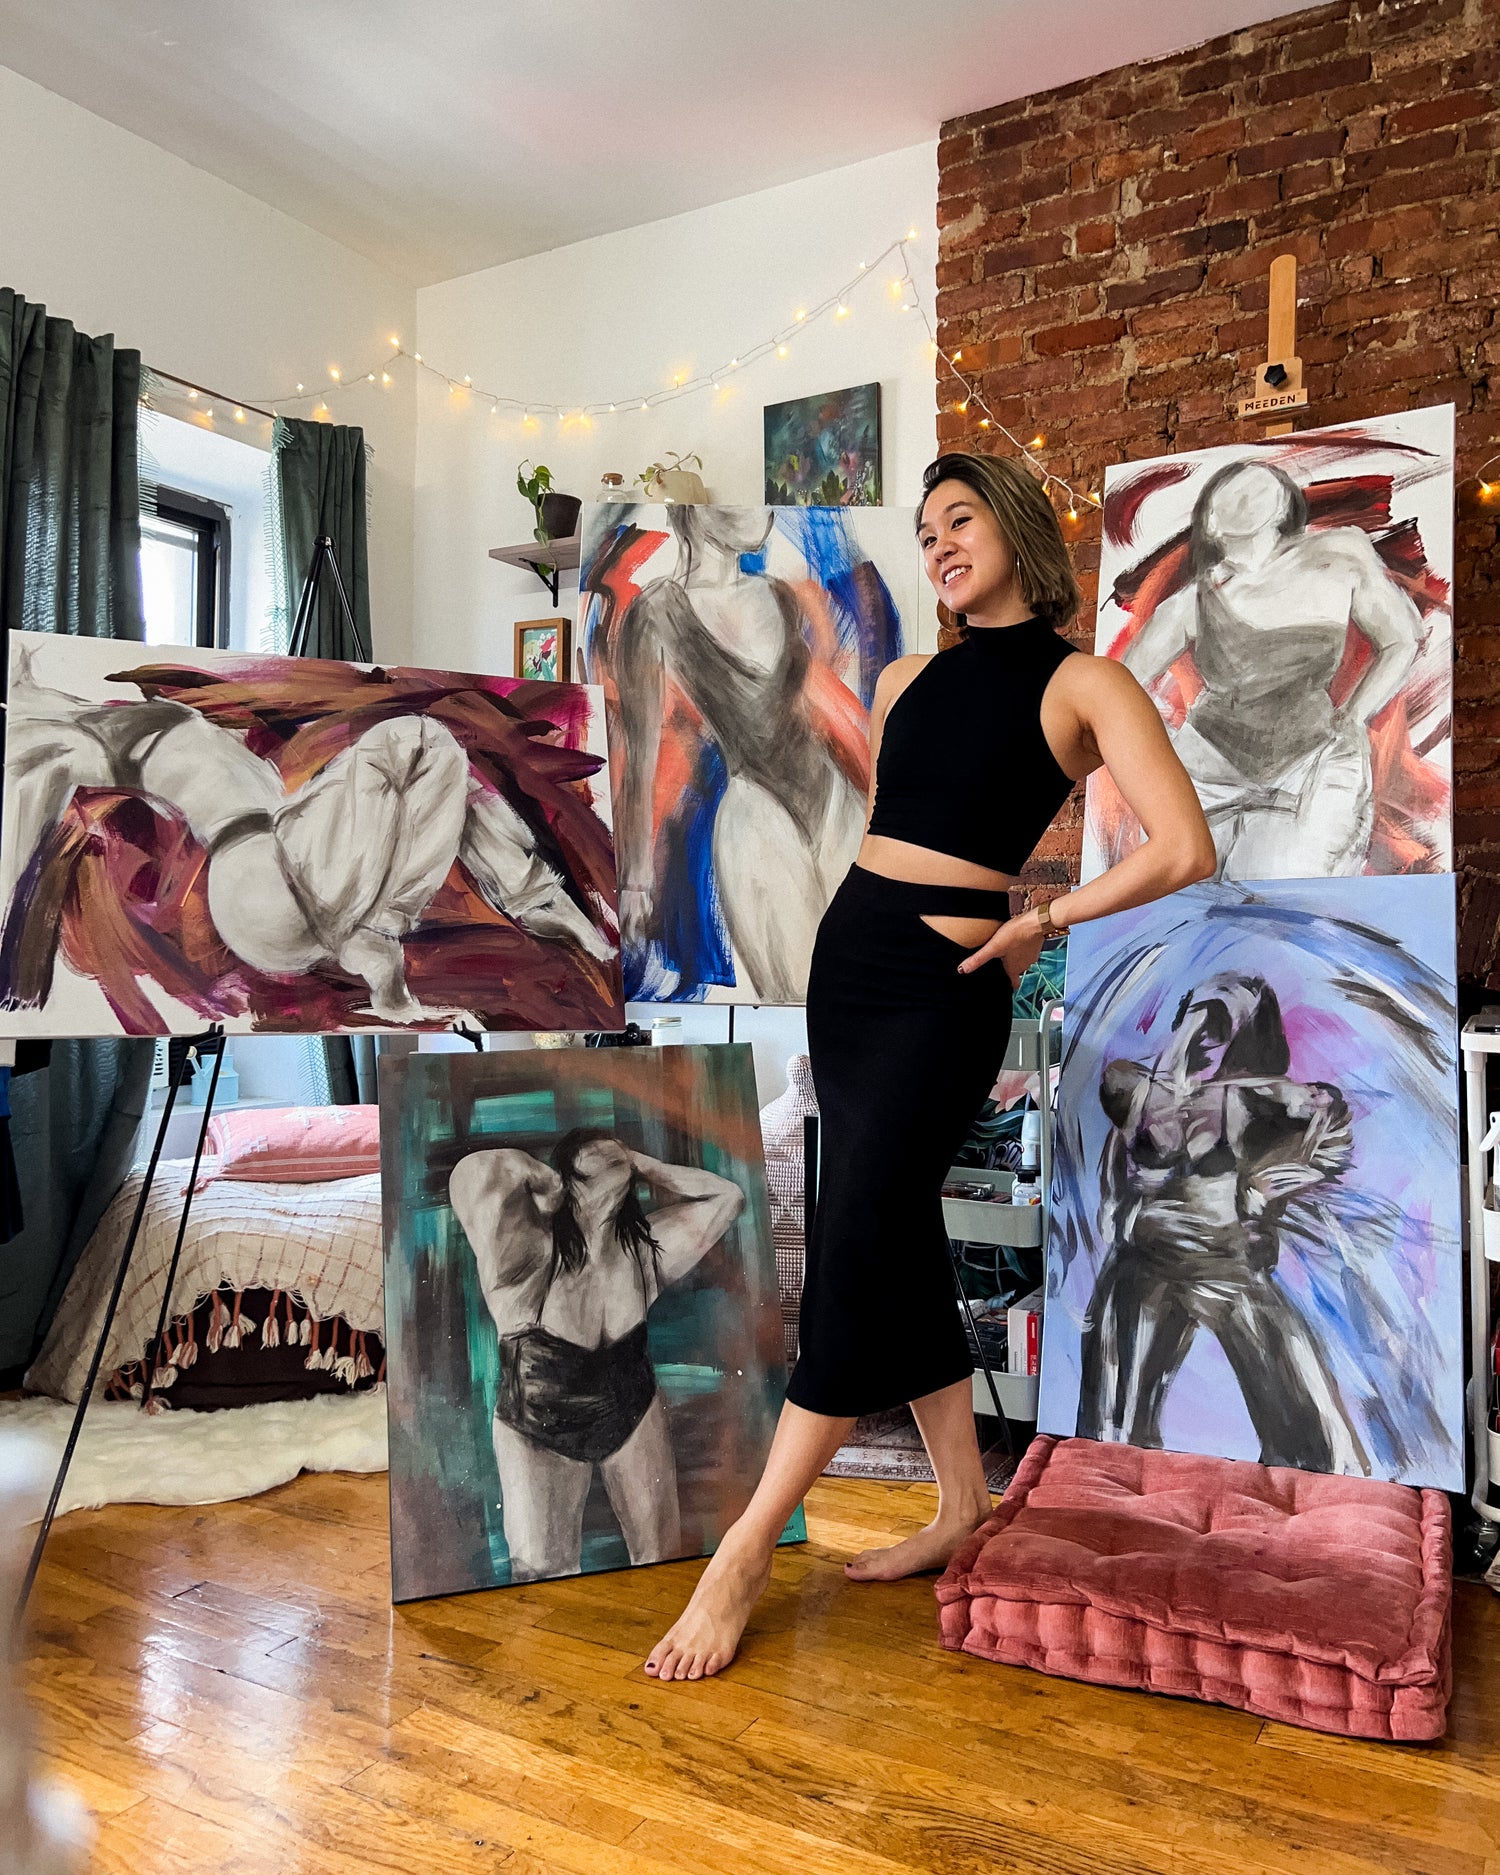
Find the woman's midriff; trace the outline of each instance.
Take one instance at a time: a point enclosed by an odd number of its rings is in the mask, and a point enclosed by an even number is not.
[[[888,878],[907,882],[1009,892],[1017,884],[1014,877],[953,856],[883,835],[865,835],[855,862],[865,870]],[[986,942],[1000,926],[997,919],[925,915],[922,921],[960,946],[973,949]]]

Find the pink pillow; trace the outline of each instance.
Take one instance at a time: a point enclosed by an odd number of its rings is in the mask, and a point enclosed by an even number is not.
[[[237,1110],[211,1120],[205,1151],[217,1158],[218,1164],[207,1168],[209,1175],[258,1182],[315,1182],[376,1173],[380,1170],[378,1105],[352,1105]]]

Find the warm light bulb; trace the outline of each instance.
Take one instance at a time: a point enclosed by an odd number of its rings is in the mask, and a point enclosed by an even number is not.
[[[787,345],[783,344],[778,346],[777,351],[777,356],[783,358],[788,355],[788,350]]]
[[[918,238],[918,229],[914,226],[908,229],[906,240],[909,242],[915,242]]]
[[[616,409],[616,404],[610,403],[608,409],[610,413],[614,413]]]
[[[848,305],[840,303],[836,308],[836,318],[844,318],[848,316],[849,310]]]
[[[208,419],[212,419],[214,413],[212,406],[206,406],[203,415]]]
[[[1077,517],[1076,507],[1070,502],[1068,510],[1068,519],[1076,521]]]
[[[988,429],[990,426],[990,420],[987,418],[983,418],[979,420],[979,427],[982,429]]]
[[[199,394],[195,388],[188,391],[188,399],[191,401],[196,401]]]
[[[332,365],[329,369],[329,376],[337,382],[341,375],[340,368]]]
[[[472,379],[469,374],[465,374],[463,379],[464,385],[472,385]]]
[[[417,351],[414,355],[415,362],[419,364],[423,362],[421,353]]]
[[[492,402],[490,408],[489,414],[493,417],[498,414],[498,406]]]
[[[246,421],[246,413],[242,408],[236,407],[233,414],[236,421],[242,423]]]
[[[393,381],[390,372],[383,372],[381,378],[382,385],[388,387]]]
[[[730,369],[739,368],[739,361],[737,357],[730,360]]]
[[[969,404],[969,400],[967,397],[956,405],[956,411],[961,414],[967,411]]]
[[[806,310],[799,308],[795,315],[796,321],[801,322],[806,319]]]
[[[863,272],[868,270],[868,265],[866,261],[862,260],[859,263],[859,271]]]
[[[899,297],[903,294],[904,288],[904,282],[901,278],[891,279],[889,284],[892,297]]]
[[[640,406],[641,410],[644,411],[648,409],[650,401],[643,399]]]
[[[298,394],[304,393],[304,383],[298,382],[296,386],[296,390]]]
[[[389,342],[394,350],[400,351],[401,345],[399,335],[391,334]]]
[[[1034,449],[1040,448],[1044,446],[1045,439],[1042,435],[1038,434],[1032,440],[1030,447]]]
[[[376,377],[374,372],[367,373],[367,382],[376,382]]]
[[[719,382],[716,380],[712,382],[712,389],[717,392],[721,389]]]

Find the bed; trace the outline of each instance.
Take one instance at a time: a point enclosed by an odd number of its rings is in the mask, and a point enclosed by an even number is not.
[[[219,1159],[209,1161],[194,1199],[173,1292],[172,1311],[152,1391],[163,1407],[222,1407],[366,1390],[384,1380],[380,1179],[377,1172],[293,1182],[285,1162],[264,1183]],[[143,1397],[149,1346],[155,1331],[191,1161],[161,1161],[103,1360],[98,1392],[112,1398]],[[76,1401],[83,1385],[144,1177],[138,1169],[122,1186],[84,1250],[26,1383],[29,1390]]]

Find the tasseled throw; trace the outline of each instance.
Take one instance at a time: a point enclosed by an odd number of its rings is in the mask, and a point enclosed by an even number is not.
[[[265,1326],[262,1345],[267,1349],[279,1347],[281,1343],[281,1329],[277,1317],[277,1305],[282,1292],[278,1288],[273,1290]]]
[[[220,1290],[214,1289],[212,1296],[211,1319],[205,1339],[206,1346],[211,1353],[218,1353],[221,1347],[225,1325],[223,1304]]]

